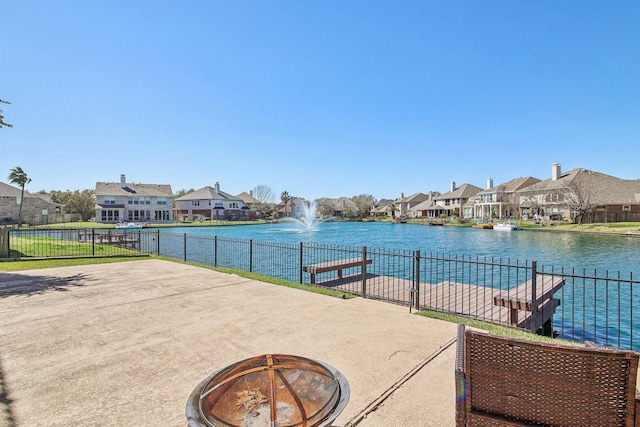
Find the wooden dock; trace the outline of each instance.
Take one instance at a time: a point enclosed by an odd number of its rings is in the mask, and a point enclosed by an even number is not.
[[[134,233],[126,233],[122,234],[118,233],[80,233],[78,236],[78,242],[87,243],[111,245],[135,249],[139,247],[140,239],[136,237]]]
[[[486,286],[481,286],[445,281],[434,284],[420,283],[417,291],[412,288],[413,281],[386,276],[367,274],[365,291],[367,298],[376,298],[396,301],[413,305],[417,296],[420,308],[448,312],[498,324],[514,326],[530,330],[534,305],[531,298],[531,280],[511,289],[496,289]],[[552,296],[564,286],[565,280],[558,276],[538,275],[536,282],[536,326],[550,325],[556,308],[560,305],[560,300]],[[319,285],[357,294],[362,294],[362,274],[356,274],[333,280],[322,281]]]

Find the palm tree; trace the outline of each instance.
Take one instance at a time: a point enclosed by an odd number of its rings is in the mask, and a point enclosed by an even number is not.
[[[394,202],[390,202],[387,206],[386,210],[389,216],[390,216],[392,220],[395,219],[396,205]]]
[[[14,184],[21,186],[21,194],[19,210],[18,219],[18,228],[20,228],[22,221],[22,211],[24,196],[25,185],[32,181],[23,170],[21,167],[12,168],[8,177],[9,181]]]
[[[287,213],[287,204],[291,198],[288,192],[286,190],[282,192],[280,197],[282,202],[284,205],[284,216],[288,216]]]

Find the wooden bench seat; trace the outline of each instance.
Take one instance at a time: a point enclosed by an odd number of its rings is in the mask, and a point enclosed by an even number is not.
[[[504,291],[494,297],[494,303],[496,306],[507,307],[510,309],[509,318],[509,323],[514,326],[529,329],[531,326],[533,308],[536,308],[536,316],[535,323],[537,327],[549,322],[552,318],[556,308],[560,305],[560,300],[553,298],[553,295],[563,287],[565,283],[565,279],[557,276],[543,275],[538,275],[536,281],[536,298],[533,302],[532,283],[530,280],[515,288]]]
[[[363,262],[363,258],[352,258],[348,259],[334,260],[311,265],[303,266],[303,271],[309,273],[311,276],[311,284],[316,284],[316,275],[327,272],[334,271],[338,271],[338,278],[343,278],[342,271],[349,268],[361,267]],[[372,259],[367,259],[366,264],[372,264]]]

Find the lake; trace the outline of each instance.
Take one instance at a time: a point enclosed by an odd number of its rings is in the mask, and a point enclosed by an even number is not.
[[[535,260],[546,269],[571,268],[590,273],[597,271],[620,272],[624,278],[632,274],[637,278],[640,273],[640,237],[634,236],[524,230],[510,232],[506,231],[486,230],[452,226],[427,226],[416,224],[369,223],[357,222],[321,222],[315,231],[304,231],[301,226],[290,221],[276,224],[200,227],[184,227],[161,229],[161,233],[175,233],[211,237],[216,236],[234,239],[252,239],[258,241],[277,243],[309,243],[357,247],[366,246],[370,249],[378,249],[408,251],[420,250],[423,255],[430,254],[460,255],[483,258],[491,258],[523,262]]]

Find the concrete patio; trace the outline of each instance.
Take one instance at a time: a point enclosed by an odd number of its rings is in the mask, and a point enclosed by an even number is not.
[[[229,364],[253,356],[270,353],[296,354],[323,361],[338,369],[348,379],[352,393],[348,405],[333,425],[340,426],[454,426],[455,400],[454,369],[456,325],[410,314],[407,307],[361,298],[343,300],[167,261],[148,259],[120,263],[0,273],[0,386],[3,390],[0,400],[0,427],[47,426],[186,426],[185,405],[189,394],[204,377]]]

